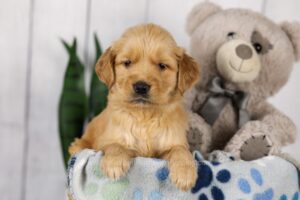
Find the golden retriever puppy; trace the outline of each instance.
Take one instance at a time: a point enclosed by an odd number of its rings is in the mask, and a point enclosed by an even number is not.
[[[117,179],[126,174],[130,167],[132,158],[139,156],[161,158],[167,160],[172,182],[181,190],[187,190],[194,186],[197,176],[195,163],[189,149],[186,136],[187,125],[187,117],[182,104],[183,93],[197,81],[199,74],[198,67],[195,61],[185,53],[183,49],[178,47],[171,35],[165,29],[153,24],[146,24],[130,28],[115,42],[105,52],[96,63],[96,71],[99,78],[109,87],[108,104],[105,110],[91,121],[81,139],[76,139],[69,148],[69,152],[73,154],[85,148],[90,148],[104,153],[101,163],[101,169],[110,178]]]

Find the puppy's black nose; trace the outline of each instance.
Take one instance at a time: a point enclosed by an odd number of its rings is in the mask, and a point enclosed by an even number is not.
[[[140,95],[144,95],[148,93],[150,89],[151,86],[145,82],[143,81],[139,81],[133,84],[133,88],[136,94]]]

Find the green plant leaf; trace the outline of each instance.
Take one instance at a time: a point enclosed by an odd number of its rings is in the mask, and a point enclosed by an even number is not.
[[[108,88],[107,87],[104,83],[100,81],[94,69],[93,71],[91,81],[90,89],[89,106],[89,120],[90,120],[97,115],[102,112],[105,107],[106,107],[107,103]],[[102,55],[102,50],[98,39],[96,35],[95,33],[94,38],[96,50],[96,59],[95,63],[96,63],[98,58]]]
[[[87,109],[87,99],[85,91],[84,82],[84,67],[77,55],[76,49],[77,47],[76,39],[75,38],[71,46],[64,41],[62,42],[66,49],[69,55],[69,59],[67,68],[65,73],[63,87],[62,92],[60,97],[59,108],[59,129],[62,148],[64,160],[66,165],[68,161],[69,157],[68,149],[71,143],[77,137],[81,137],[83,130],[86,117]]]

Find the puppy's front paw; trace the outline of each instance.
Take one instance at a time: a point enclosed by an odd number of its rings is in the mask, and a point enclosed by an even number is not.
[[[183,162],[177,161],[177,163],[170,163],[169,168],[170,166],[170,177],[172,181],[176,186],[179,189],[183,191],[187,191],[191,189],[195,184],[197,179],[197,171],[195,162],[192,160],[188,162],[182,161]]]
[[[123,156],[107,155],[102,158],[101,164],[101,168],[105,175],[110,178],[116,180],[123,176],[127,173],[129,169],[131,164],[131,160],[129,156]]]

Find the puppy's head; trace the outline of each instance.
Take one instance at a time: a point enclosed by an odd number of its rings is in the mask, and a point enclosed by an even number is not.
[[[110,89],[109,102],[125,103],[131,105],[137,106],[160,105],[178,101],[184,92],[195,83],[199,75],[198,66],[194,60],[184,52],[182,48],[178,47],[171,35],[167,31],[156,25],[152,24],[135,26],[127,30],[118,41],[114,42],[112,46],[108,48],[98,61],[96,65],[96,72],[99,77]]]

